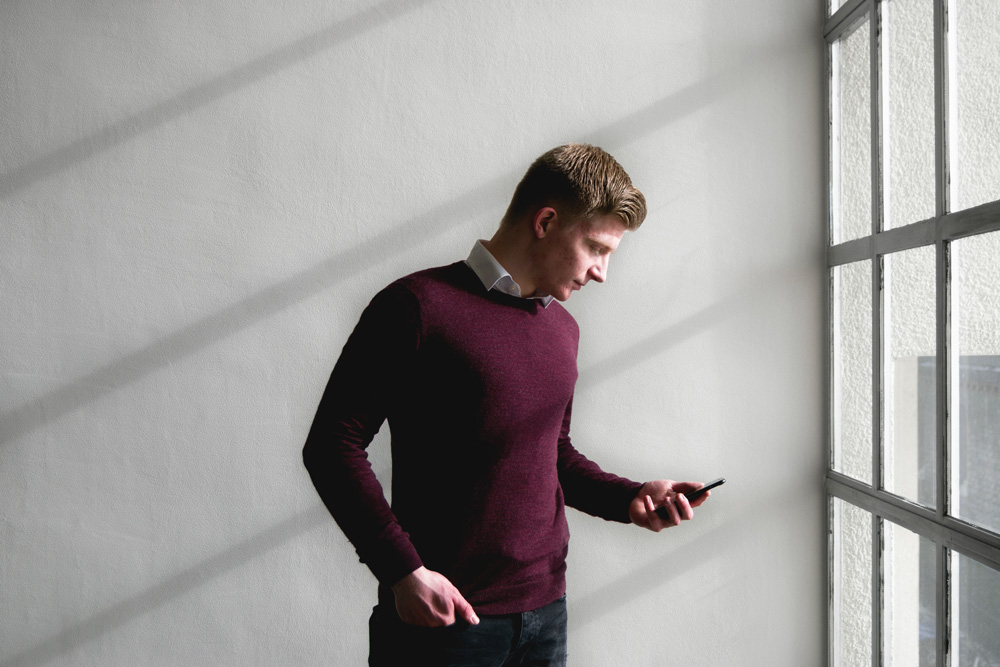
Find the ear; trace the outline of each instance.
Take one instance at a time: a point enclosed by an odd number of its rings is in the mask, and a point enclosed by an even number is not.
[[[558,223],[558,213],[553,207],[544,207],[535,212],[532,220],[533,226],[533,230],[535,237],[540,239],[547,235],[554,223]]]

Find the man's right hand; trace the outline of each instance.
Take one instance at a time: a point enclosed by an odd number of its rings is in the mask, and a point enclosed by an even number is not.
[[[406,624],[428,627],[437,627],[450,625],[461,619],[473,625],[478,624],[479,620],[471,605],[445,576],[421,566],[392,586],[397,611],[401,620]]]

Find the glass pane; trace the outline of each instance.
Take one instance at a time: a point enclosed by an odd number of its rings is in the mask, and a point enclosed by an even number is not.
[[[935,246],[927,246],[886,256],[885,260],[886,292],[885,324],[888,332],[885,359],[886,408],[885,429],[885,488],[896,494],[930,507],[936,506],[936,378],[935,374],[936,340]]]
[[[883,169],[885,174],[887,192],[884,214],[885,228],[892,228],[933,217],[936,212],[935,181],[935,125],[933,0],[887,0],[883,5],[884,36],[883,63],[886,91],[884,127],[885,152]]]
[[[953,585],[952,618],[952,646],[957,646],[958,666],[995,667],[1000,665],[1000,581],[1000,573],[967,557],[953,552],[952,569],[953,581],[957,581],[957,586]]]
[[[833,77],[831,114],[833,119],[833,192],[833,226],[831,239],[834,244],[870,235],[872,231],[871,218],[871,132],[869,24],[867,17],[855,29],[832,45]]]
[[[934,667],[936,663],[936,560],[934,543],[906,529],[887,521],[884,526],[886,576],[885,585],[884,635],[883,639],[887,666],[912,667]]]
[[[834,560],[833,567],[834,589],[834,664],[839,666],[871,665],[872,644],[872,517],[870,513],[835,497],[834,502]]]
[[[833,320],[834,364],[834,444],[833,461],[835,470],[870,484],[872,469],[872,301],[871,296],[872,284],[871,261],[848,264],[834,268],[834,316]]]
[[[953,479],[952,515],[1000,533],[1000,431],[1000,260],[1000,232],[956,240],[952,246],[952,274],[955,287],[951,312],[957,321],[958,378],[953,387],[953,399],[957,405],[957,452],[953,451],[953,471],[957,473],[957,479]]]
[[[1000,38],[1000,3],[995,0],[953,0],[949,14],[954,50],[952,71],[953,101],[956,126],[952,156],[952,209],[957,210],[1000,199],[1000,128],[1000,85]]]

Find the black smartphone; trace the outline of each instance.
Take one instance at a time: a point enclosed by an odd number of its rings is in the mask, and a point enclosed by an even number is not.
[[[719,478],[706,484],[702,487],[690,493],[685,495],[689,502],[694,501],[708,491],[725,483],[725,478]],[[665,507],[660,507],[655,510],[659,517],[667,521],[670,517],[669,513]]]

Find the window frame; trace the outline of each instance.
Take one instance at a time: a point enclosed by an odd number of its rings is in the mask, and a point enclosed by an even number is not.
[[[1000,571],[1000,535],[949,515],[952,482],[953,402],[953,368],[957,368],[951,328],[951,243],[960,239],[1000,230],[1000,200],[958,211],[950,211],[949,132],[953,124],[948,105],[950,65],[948,18],[951,0],[933,0],[934,64],[935,217],[887,230],[883,229],[884,174],[882,94],[883,77],[881,32],[883,0],[848,0],[824,21],[823,36],[827,51],[826,86],[826,154],[827,212],[826,235],[827,302],[826,313],[826,471],[824,484],[828,507],[828,662],[836,665],[839,652],[836,622],[840,611],[837,590],[834,497],[872,513],[872,666],[884,665],[883,624],[885,605],[885,523],[886,519],[934,542],[937,561],[936,619],[937,665],[951,665],[951,552],[957,552]],[[935,247],[936,415],[937,499],[933,510],[885,490],[884,371],[885,328],[884,259],[889,254],[924,246]],[[835,267],[864,260],[872,267],[872,485],[833,470],[836,419],[835,354],[838,342],[835,338],[837,295],[833,275]],[[832,245],[839,204],[839,177],[835,104],[839,104],[834,44],[867,18],[869,22],[870,49],[871,153],[871,232],[868,236]]]

